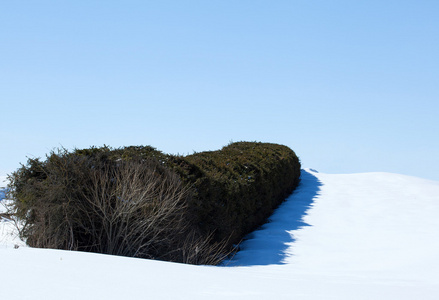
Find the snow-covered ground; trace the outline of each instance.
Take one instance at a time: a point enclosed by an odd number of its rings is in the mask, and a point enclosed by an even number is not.
[[[4,229],[7,222],[1,222],[0,233],[3,244],[0,248],[0,266],[2,273],[2,299],[240,299],[422,299],[439,299],[439,182],[388,173],[373,173],[342,175],[331,175],[305,170],[299,187],[273,215],[271,221],[249,236],[241,246],[242,250],[229,262],[220,267],[196,266],[95,254],[21,247],[14,249],[15,242]]]

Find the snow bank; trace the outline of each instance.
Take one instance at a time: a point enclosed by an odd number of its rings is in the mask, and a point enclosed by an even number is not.
[[[295,272],[310,272],[328,275],[333,274],[355,277],[360,277],[368,274],[374,278],[381,278],[438,283],[439,265],[439,240],[433,237],[439,233],[439,182],[420,179],[396,174],[378,173],[335,175],[324,174],[306,171],[301,186],[271,218],[271,222],[252,234],[249,240],[243,243],[242,250],[230,264],[235,265],[244,265],[259,264],[258,257],[266,257],[272,254],[273,247],[265,247],[273,242],[273,236],[288,232],[289,237],[282,240],[286,245],[282,251],[276,254],[283,259],[278,262],[294,267]],[[294,218],[294,211],[302,211],[294,208],[306,206],[299,220],[295,219],[295,228],[290,228]]]
[[[307,170],[303,172],[301,187],[277,210],[268,223],[252,234],[241,245],[242,249],[226,267],[196,266],[95,254],[42,249],[18,248],[0,248],[0,264],[2,268],[2,297],[22,299],[116,299],[125,298],[182,299],[350,299],[439,299],[439,257],[439,243],[436,238],[439,233],[439,182],[392,174],[376,173],[345,175],[328,175]]]

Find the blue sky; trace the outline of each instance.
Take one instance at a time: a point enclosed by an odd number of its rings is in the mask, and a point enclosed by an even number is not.
[[[0,96],[1,121],[0,176],[12,172],[29,157],[42,157],[55,147],[81,148],[106,144],[115,147],[134,145],[151,145],[165,152],[186,154],[198,151],[218,149],[232,141],[258,141],[278,143],[291,147],[299,156],[304,166],[328,173],[345,173],[379,171],[392,172],[439,180],[439,56],[439,1],[433,1],[184,1],[78,1],[1,1],[0,6]]]

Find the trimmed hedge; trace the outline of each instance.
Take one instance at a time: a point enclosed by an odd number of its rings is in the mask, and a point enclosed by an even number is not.
[[[295,153],[286,146],[259,142],[240,142],[230,144],[220,150],[196,153],[186,156],[178,156],[165,154],[150,146],[134,146],[115,149],[106,147],[53,152],[44,160],[29,159],[28,163],[12,174],[9,195],[14,201],[13,212],[27,224],[21,234],[31,246],[79,250],[169,260],[197,264],[216,264],[229,252],[233,244],[239,243],[245,235],[264,223],[278,205],[292,192],[299,182],[300,172],[300,163]],[[138,232],[130,231],[130,226],[144,226],[142,219],[156,222]],[[135,243],[139,243],[138,250],[129,248]],[[133,208],[134,203],[144,203],[140,206]],[[125,235],[132,235],[133,240],[126,239]],[[104,237],[113,236],[110,241]],[[162,216],[163,211],[167,212],[167,216]],[[126,196],[129,189],[131,197]]]
[[[184,181],[192,186],[195,192],[190,207],[193,211],[200,228],[206,232],[215,232],[215,241],[229,240],[229,244],[239,243],[245,235],[262,225],[275,209],[294,189],[299,184],[300,170],[300,163],[295,153],[288,147],[276,144],[251,142],[236,142],[216,151],[203,152],[183,157],[173,157],[168,163],[181,177]]]

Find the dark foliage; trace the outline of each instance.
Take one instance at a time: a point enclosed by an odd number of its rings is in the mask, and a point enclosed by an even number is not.
[[[228,239],[229,245],[239,243],[244,236],[264,223],[278,205],[292,192],[299,182],[300,172],[300,162],[294,152],[286,146],[275,144],[251,142],[237,142],[229,145],[217,151],[203,152],[183,157],[175,157],[167,163],[183,178],[183,180],[193,186],[194,194],[190,207],[196,217],[201,229],[208,232],[215,232],[214,239],[218,241]]]
[[[31,159],[10,176],[9,197],[14,200],[13,213],[25,222],[22,235],[30,246],[88,251],[199,264],[216,264],[227,254],[233,243],[238,243],[245,235],[260,225],[298,184],[300,173],[300,163],[294,152],[286,146],[274,144],[250,142],[231,143],[219,151],[202,152],[187,156],[176,156],[164,154],[152,147],[142,146],[113,149],[106,146],[98,148],[78,149],[71,152],[64,150],[50,153],[45,160]]]

